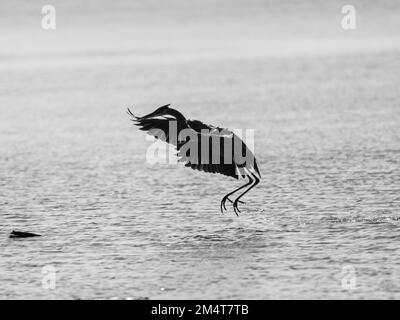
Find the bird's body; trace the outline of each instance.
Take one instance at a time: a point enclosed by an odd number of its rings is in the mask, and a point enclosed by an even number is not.
[[[128,108],[128,113],[137,126],[142,130],[155,137],[176,147],[179,161],[184,163],[186,167],[190,167],[193,169],[211,173],[217,173],[232,177],[236,179],[243,178],[247,178],[248,182],[239,188],[227,194],[221,201],[221,212],[226,209],[225,204],[226,200],[232,201],[236,216],[240,211],[238,208],[238,204],[243,196],[250,190],[259,183],[261,177],[256,160],[253,154],[242,140],[230,130],[205,124],[198,120],[191,120],[187,119],[178,111],[166,105],[147,115],[142,117],[136,117]],[[229,196],[247,187],[249,187],[233,201],[229,199]]]

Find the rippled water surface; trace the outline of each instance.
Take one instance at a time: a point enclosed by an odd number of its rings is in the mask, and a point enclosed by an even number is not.
[[[227,57],[216,53],[182,59],[172,54],[166,58],[127,53],[110,56],[104,53],[37,57],[10,59],[1,65],[0,82],[0,253],[0,298],[41,298],[81,299],[112,298],[154,299],[215,298],[235,299],[306,298],[400,298],[400,98],[399,94],[400,68],[399,51],[308,56],[250,56],[244,53]],[[262,175],[261,184],[247,195],[239,219],[230,207],[224,215],[218,210],[221,197],[241,184],[233,179],[195,171],[175,165],[153,165],[146,163],[146,150],[151,143],[128,119],[124,109],[131,105],[139,116],[164,103],[172,103],[188,117],[224,127],[255,129],[255,151]],[[43,267],[49,265],[56,268],[56,289],[50,290],[42,288]],[[13,229],[41,233],[43,237],[28,239],[9,239],[8,235]]]

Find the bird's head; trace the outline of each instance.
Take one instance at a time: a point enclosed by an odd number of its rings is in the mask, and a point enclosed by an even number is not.
[[[131,112],[128,107],[128,115],[129,113],[133,117],[135,121],[139,121],[148,120],[148,121],[157,119],[162,120],[160,119],[171,121],[177,121],[178,125],[178,129],[182,129],[187,127],[187,125],[186,118],[178,111],[172,108],[169,108],[170,104],[168,104],[161,107],[160,107],[153,112],[142,117],[140,117],[134,116],[132,112]]]
[[[168,104],[161,107],[160,107],[153,112],[149,114],[142,117],[143,118],[151,118],[163,116],[167,114],[170,108],[169,109],[170,104]]]

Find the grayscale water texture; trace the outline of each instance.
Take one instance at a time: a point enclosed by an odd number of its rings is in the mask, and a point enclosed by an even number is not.
[[[342,2],[303,1],[208,1],[139,1],[97,1],[85,6],[83,2],[53,1],[57,11],[57,30],[45,32],[40,25],[42,1],[3,1],[0,6],[7,15],[0,24],[0,299],[181,299],[400,298],[400,18],[400,5],[395,1],[354,1],[359,13],[357,31],[344,31],[340,26]],[[146,162],[146,152],[151,142],[130,121],[125,112],[128,106],[140,116],[170,102],[188,117],[223,127],[255,129],[255,150],[262,176],[260,185],[243,198],[242,213],[238,219],[228,203],[228,213],[220,214],[219,207],[221,197],[242,183],[224,176],[208,174],[173,165],[151,165]],[[56,268],[56,289],[42,288],[44,266]],[[42,237],[27,239],[9,239],[12,230],[40,233]],[[349,266],[355,273],[346,275]]]

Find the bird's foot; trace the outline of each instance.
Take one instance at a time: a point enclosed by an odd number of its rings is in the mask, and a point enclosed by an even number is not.
[[[227,208],[226,210],[226,204],[225,206],[226,200],[227,200],[232,203],[234,202],[227,196],[226,196],[222,199],[221,204],[221,212],[222,214],[224,209],[226,212]],[[245,203],[241,201],[240,201],[239,202],[243,204]]]
[[[221,209],[221,213],[224,213],[224,210],[227,211],[225,203],[226,203],[226,199],[227,200],[232,203],[233,203],[233,206],[235,214],[238,216],[238,213],[242,213],[241,212],[238,208],[238,203],[245,204],[245,202],[238,200],[233,201],[226,196],[222,199],[220,209]]]
[[[239,199],[238,203],[245,204],[245,202],[240,200]],[[233,203],[235,202],[228,198],[226,199],[232,203]]]
[[[233,206],[235,214],[239,217],[239,214],[237,213],[241,213],[241,212],[238,207],[238,202],[239,204],[240,200],[235,200],[233,204]]]
[[[230,201],[228,197],[225,196],[221,201],[220,210],[221,208],[221,213],[224,213],[224,209],[225,211],[227,210],[225,204],[226,200],[228,199]]]

